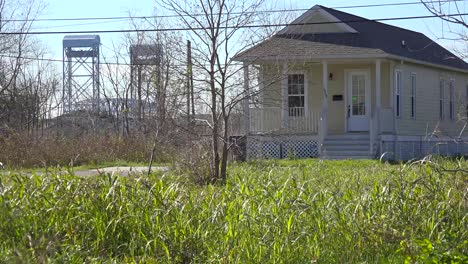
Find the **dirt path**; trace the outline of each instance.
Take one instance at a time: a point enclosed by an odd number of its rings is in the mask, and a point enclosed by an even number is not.
[[[75,175],[80,176],[95,176],[97,175],[110,173],[113,174],[117,174],[121,176],[125,176],[139,174],[146,174],[148,170],[148,167],[109,167],[105,168],[88,170],[84,170],[74,171]],[[169,170],[169,167],[152,167],[152,171],[165,171]]]

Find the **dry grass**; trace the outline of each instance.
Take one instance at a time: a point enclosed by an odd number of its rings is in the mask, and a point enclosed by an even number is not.
[[[22,134],[12,134],[7,137],[0,137],[0,161],[10,168],[23,168],[53,166],[74,166],[86,164],[98,164],[123,160],[130,162],[148,162],[153,142],[149,136],[139,135],[135,135],[131,137],[119,137],[114,134],[104,135],[84,135],[72,137],[54,136],[34,137]],[[167,162],[171,160],[174,152],[170,147],[161,145],[158,149],[157,155],[155,156],[156,162]]]

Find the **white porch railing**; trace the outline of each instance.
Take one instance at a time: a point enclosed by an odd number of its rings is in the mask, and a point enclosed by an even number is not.
[[[289,108],[287,120],[287,127],[282,127],[282,109],[279,107],[265,107],[261,108],[250,108],[250,132],[255,133],[269,133],[273,132],[296,133],[317,133],[319,128],[320,114],[317,112],[307,111],[303,108],[299,107]]]
[[[278,107],[266,107],[262,108],[250,108],[250,132],[258,133],[262,132],[267,133],[265,132],[270,132],[278,130],[281,128],[281,123],[282,109]]]

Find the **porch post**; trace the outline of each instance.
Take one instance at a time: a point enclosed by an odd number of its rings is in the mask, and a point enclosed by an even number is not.
[[[320,140],[321,140],[320,144],[322,145],[324,140],[328,133],[328,63],[325,61],[322,62],[323,70],[322,82],[323,90],[322,108],[321,119],[321,131]]]
[[[282,128],[283,128],[287,129],[288,127],[289,110],[288,95],[288,64],[285,62],[282,66],[281,86],[282,102]]]
[[[377,59],[375,63],[375,68],[376,80],[375,78],[376,86],[375,85],[376,93],[375,91],[376,99],[376,108],[375,113],[372,120],[373,122],[371,131],[370,140],[371,138],[370,147],[370,154],[374,156],[374,145],[376,137],[376,136],[380,134],[380,130],[381,102],[381,60]]]
[[[390,90],[390,106],[393,111],[392,112],[394,113],[392,123],[393,133],[396,134],[397,128],[397,120],[395,117],[395,74],[394,72],[396,68],[395,62],[394,61],[390,61],[389,72],[389,80],[390,86],[389,84]]]
[[[244,83],[243,85],[244,87],[244,94],[245,94],[243,102],[244,120],[244,129],[245,135],[248,135],[250,131],[250,106],[249,102],[250,98],[250,91],[249,82],[250,84],[249,75],[249,65],[247,62],[243,62]]]
[[[379,60],[376,60],[376,70],[375,68],[376,74],[376,117],[378,122],[377,125],[377,134],[380,134],[380,124],[381,104],[382,101],[381,96],[381,60],[377,59]]]

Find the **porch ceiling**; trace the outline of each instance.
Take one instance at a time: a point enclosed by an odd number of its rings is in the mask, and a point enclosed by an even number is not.
[[[273,37],[237,55],[234,59],[238,61],[247,61],[251,62],[262,61],[299,61],[312,60],[335,59],[339,59],[372,58],[383,58],[389,55],[380,49],[363,48],[347,46],[323,43],[276,37]]]

